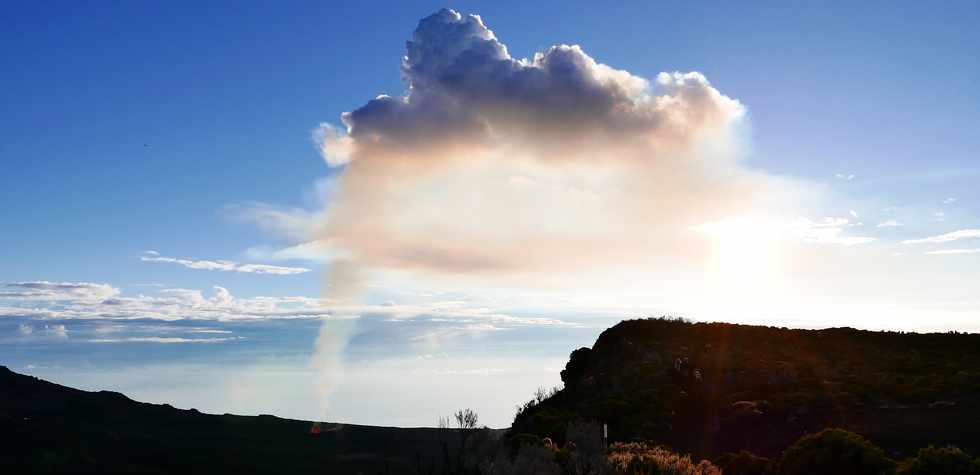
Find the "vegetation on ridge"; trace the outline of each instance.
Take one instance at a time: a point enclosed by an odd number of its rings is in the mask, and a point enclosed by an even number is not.
[[[891,455],[904,456],[930,444],[955,445],[976,453],[980,447],[980,335],[952,333],[932,334],[863,331],[847,328],[806,330],[714,323],[695,323],[672,319],[627,320],[603,332],[593,347],[574,350],[561,376],[565,387],[548,398],[528,404],[516,414],[512,431],[561,440],[566,426],[580,419],[608,423],[610,441],[650,440],[702,458],[743,450],[774,458],[800,437],[832,426],[864,435]]]

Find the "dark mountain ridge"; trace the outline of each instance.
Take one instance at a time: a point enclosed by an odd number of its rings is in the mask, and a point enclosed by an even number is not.
[[[311,435],[312,422],[264,416],[213,415],[161,405],[136,402],[119,393],[106,391],[91,392],[70,388],[16,373],[0,365],[0,467],[6,467],[5,473],[295,473],[438,473],[447,452],[456,453],[459,440],[438,429],[377,427],[345,424],[322,424],[320,434]]]
[[[572,420],[596,420],[608,423],[610,441],[652,440],[704,458],[745,449],[761,455],[775,456],[801,436],[828,427],[841,427],[863,435],[897,456],[931,444],[953,444],[974,452],[980,451],[980,334],[940,333],[927,334],[864,331],[847,328],[807,330],[715,323],[694,323],[672,319],[626,320],[601,333],[593,347],[574,350],[561,376],[565,388],[537,404],[531,403],[516,416],[512,431],[560,439],[565,426]]]
[[[806,330],[660,319],[627,320],[601,333],[593,347],[574,350],[561,376],[565,388],[524,405],[505,438],[500,431],[472,431],[468,442],[452,429],[408,429],[323,423],[317,436],[310,434],[313,423],[267,416],[213,415],[134,401],[119,393],[80,391],[0,368],[0,465],[9,473],[266,473],[467,473],[463,459],[503,461],[495,455],[504,443],[516,466],[523,455],[536,454],[549,464],[581,458],[585,446],[581,441],[567,446],[565,438],[596,421],[608,424],[609,443],[638,441],[667,445],[679,452],[716,460],[720,454],[745,450],[774,459],[803,435],[836,426],[864,435],[895,459],[906,459],[921,447],[955,445],[974,453],[980,452],[980,334],[923,334],[861,331],[848,328]],[[558,447],[579,447],[569,452]]]

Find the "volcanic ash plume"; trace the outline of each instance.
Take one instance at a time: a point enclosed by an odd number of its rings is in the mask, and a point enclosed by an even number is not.
[[[371,270],[405,270],[416,274],[482,278],[568,274],[573,271],[661,266],[698,258],[704,250],[692,243],[690,227],[724,218],[751,205],[772,190],[769,177],[746,170],[739,162],[739,133],[746,113],[741,103],[718,92],[701,73],[662,73],[651,81],[597,62],[576,45],[554,45],[528,59],[515,59],[478,16],[443,10],[421,20],[410,41],[400,69],[408,89],[402,97],[381,95],[341,117],[346,129],[324,123],[314,134],[327,165],[344,168],[318,228],[325,231],[315,237],[334,253],[348,256],[343,273],[363,274]],[[325,328],[317,345],[318,362],[344,344]]]
[[[662,73],[652,82],[596,62],[577,46],[557,45],[526,59],[514,59],[478,16],[443,10],[422,20],[409,41],[401,69],[409,91],[402,97],[379,96],[362,107],[342,115],[346,133],[324,124],[318,135],[321,150],[329,165],[345,167],[327,213],[322,242],[352,255],[362,266],[470,274],[552,271],[585,266],[616,266],[663,257],[684,246],[677,231],[722,217],[756,199],[764,189],[766,178],[743,169],[737,162],[738,128],[746,112],[740,103],[721,94],[699,73]]]

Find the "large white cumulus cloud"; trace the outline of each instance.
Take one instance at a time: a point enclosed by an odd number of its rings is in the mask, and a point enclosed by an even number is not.
[[[701,73],[660,73],[653,82],[597,62],[578,46],[558,45],[524,59],[514,58],[478,16],[443,10],[421,20],[407,46],[401,69],[408,90],[400,97],[382,95],[341,116],[347,132],[325,124],[314,133],[317,144],[329,165],[345,167],[322,222],[310,227],[322,230],[315,237],[328,248],[342,250],[359,267],[397,268],[469,274],[553,270],[685,258],[704,252],[691,242],[690,227],[735,213],[774,190],[774,179],[746,170],[737,160],[741,152],[737,133],[746,113],[741,103],[718,92]]]
[[[402,97],[379,96],[359,109],[342,115],[350,136],[325,132],[323,139],[335,153],[326,153],[332,164],[342,163],[345,153],[353,152],[352,158],[364,158],[380,147],[429,147],[463,142],[487,146],[508,145],[593,145],[596,140],[615,140],[621,145],[645,145],[662,152],[668,147],[689,145],[699,134],[725,128],[745,115],[742,105],[720,93],[699,73],[661,73],[653,84],[642,78],[597,62],[576,45],[557,45],[537,54],[531,59],[515,59],[476,15],[463,16],[451,10],[443,10],[422,20],[408,43],[401,69],[409,91]]]

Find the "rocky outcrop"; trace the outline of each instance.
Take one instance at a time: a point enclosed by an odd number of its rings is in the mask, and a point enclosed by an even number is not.
[[[693,323],[669,319],[626,320],[602,333],[592,347],[574,350],[561,376],[566,389],[516,418],[514,430],[555,437],[564,420],[593,419],[609,423],[610,439],[626,442],[637,439],[655,440],[701,457],[744,449],[773,456],[802,435],[837,425],[862,434],[894,452],[935,444],[952,444],[980,450],[980,425],[965,422],[980,420],[980,382],[977,377],[980,360],[980,334],[919,334],[861,331],[847,328],[804,330],[712,323]],[[903,417],[895,418],[895,410],[905,410]]]

